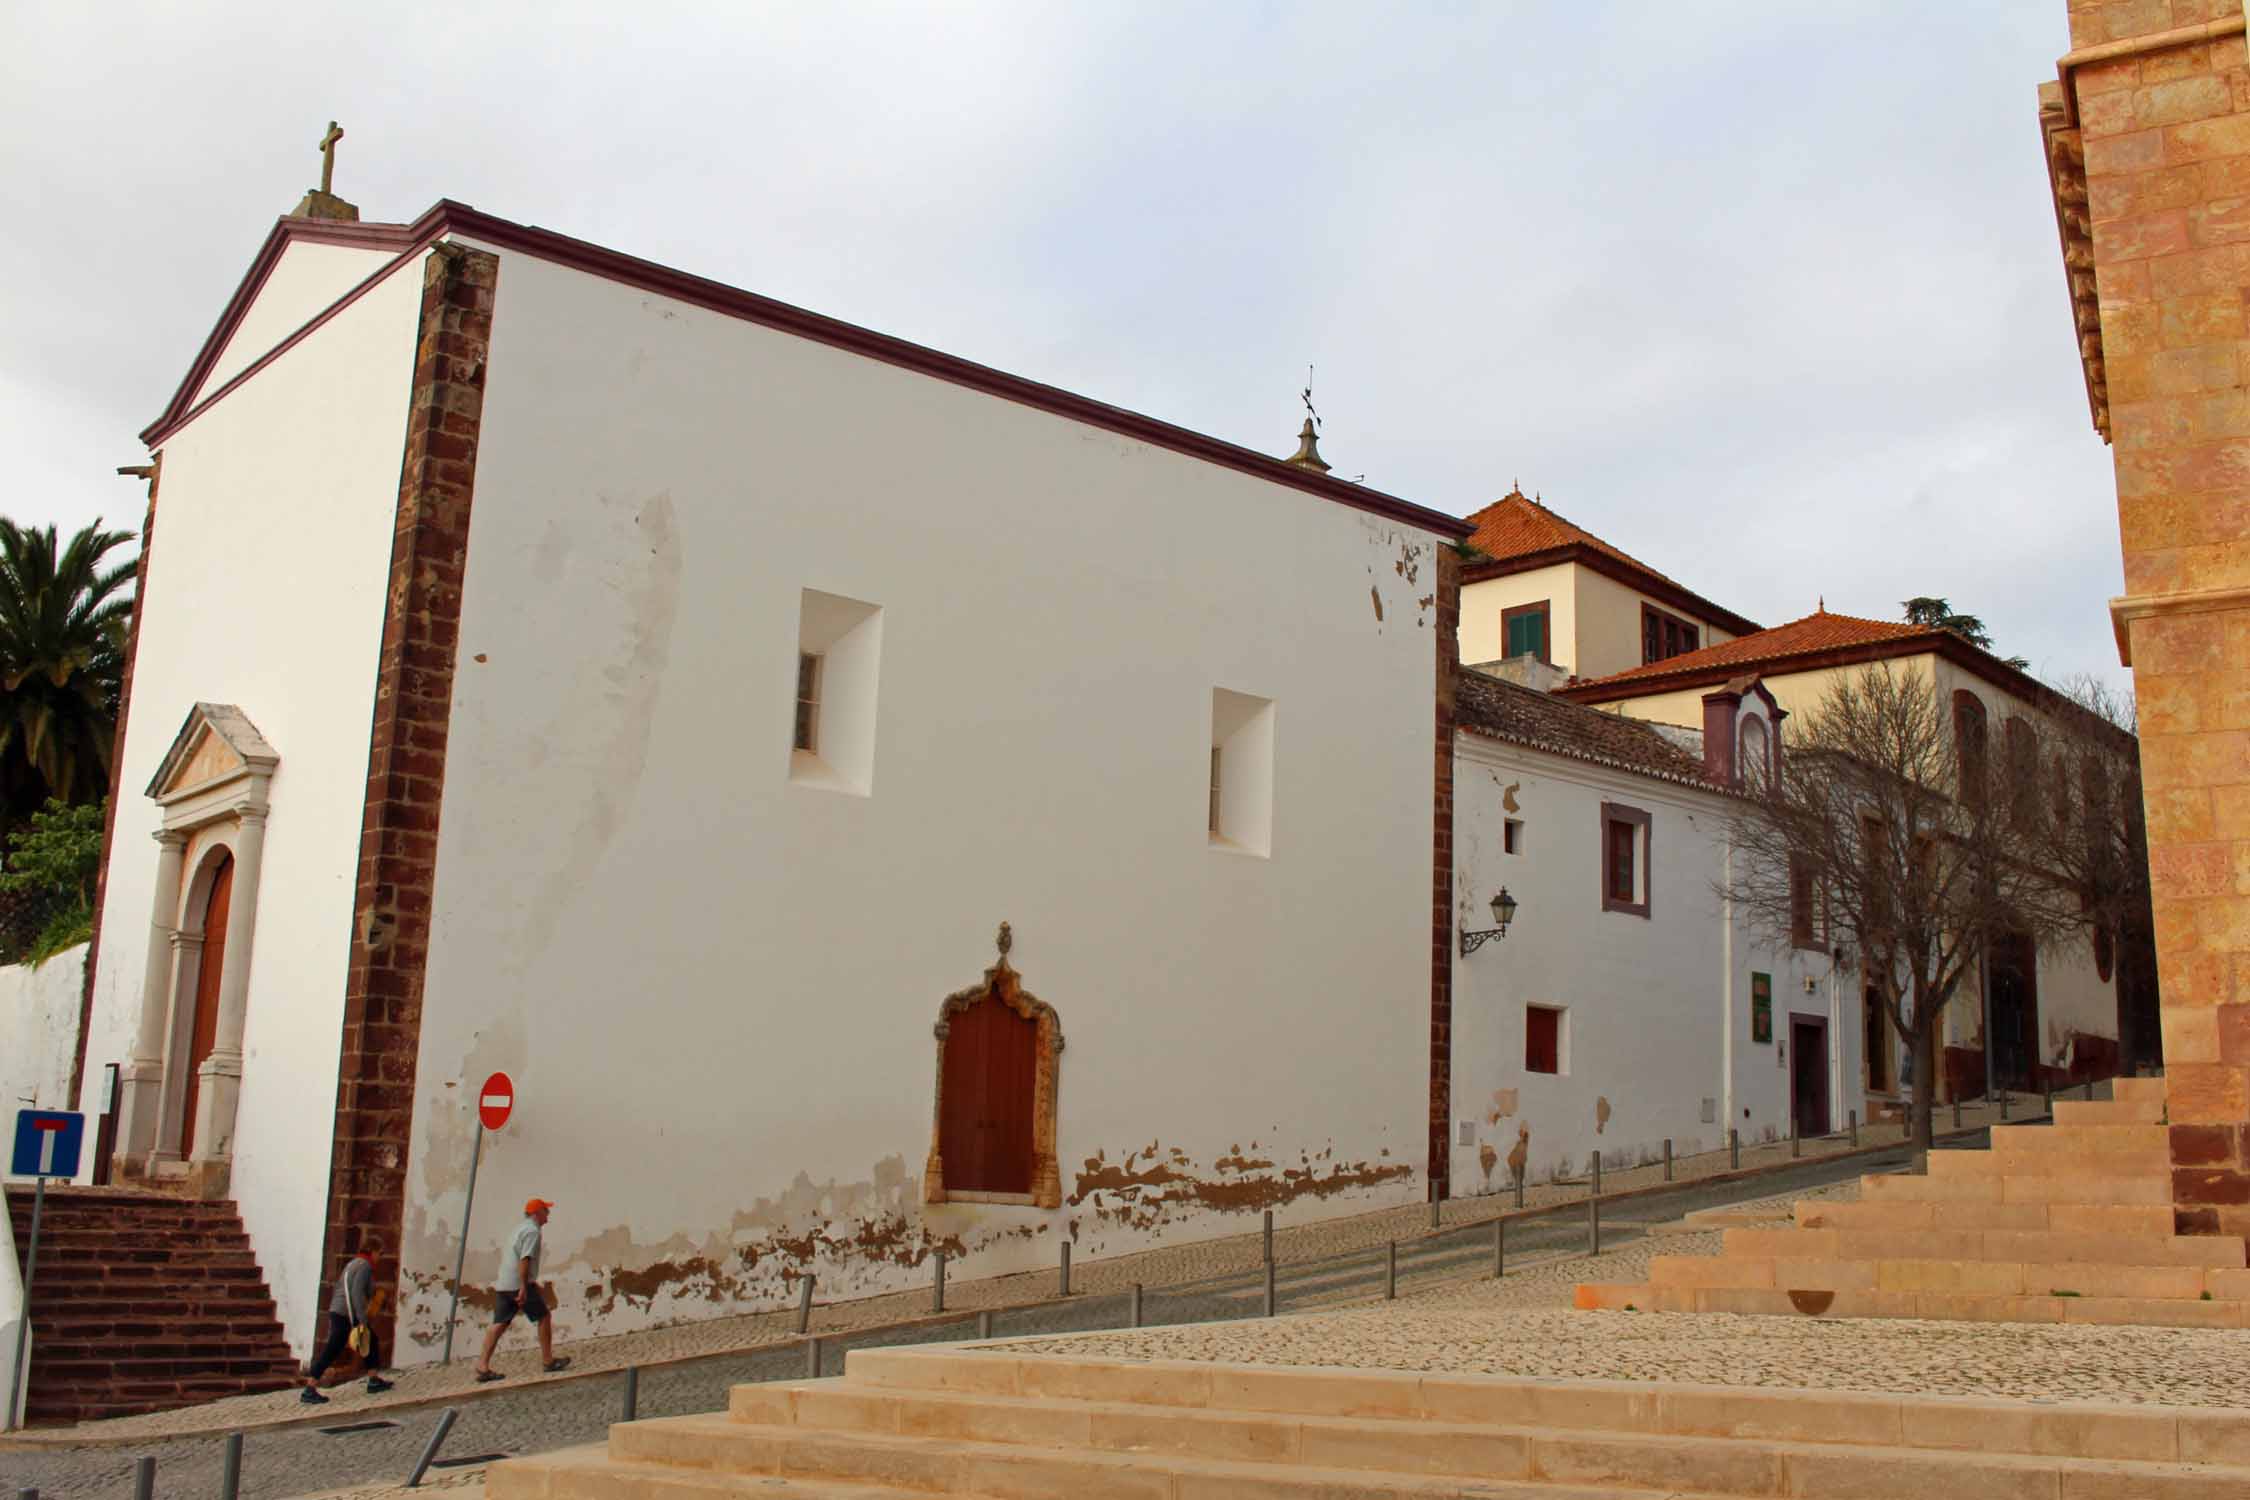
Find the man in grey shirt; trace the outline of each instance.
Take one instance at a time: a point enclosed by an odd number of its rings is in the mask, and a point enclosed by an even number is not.
[[[329,1306],[329,1321],[325,1343],[310,1365],[300,1399],[303,1404],[325,1404],[329,1400],[318,1390],[321,1377],[345,1351],[354,1328],[365,1328],[364,1346],[360,1351],[367,1370],[367,1393],[379,1394],[392,1388],[392,1383],[380,1378],[381,1352],[371,1322],[376,1260],[382,1246],[372,1236],[363,1236],[357,1254],[346,1263]]]
[[[551,1317],[538,1280],[544,1228],[553,1204],[536,1196],[525,1203],[525,1221],[517,1228],[506,1251],[495,1286],[496,1303],[494,1323],[488,1328],[474,1377],[480,1384],[505,1378],[490,1366],[500,1338],[519,1310],[531,1321],[537,1332],[543,1370],[552,1373],[566,1368],[571,1361],[554,1357]]]

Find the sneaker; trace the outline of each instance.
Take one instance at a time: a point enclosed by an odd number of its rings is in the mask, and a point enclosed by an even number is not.
[[[301,1404],[308,1405],[329,1404],[329,1398],[321,1394],[318,1390],[308,1386],[301,1390],[299,1399]]]
[[[371,1375],[367,1378],[366,1389],[369,1394],[380,1394],[394,1389],[394,1383],[384,1379],[377,1375]]]

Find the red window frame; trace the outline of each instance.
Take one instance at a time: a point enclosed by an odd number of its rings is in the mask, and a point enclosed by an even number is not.
[[[1600,805],[1600,847],[1602,910],[1649,917],[1653,882],[1652,855],[1652,820],[1648,811],[1605,801]],[[1622,865],[1618,855],[1625,853]]]
[[[1557,1076],[1560,1072],[1560,1042],[1563,1011],[1559,1008],[1533,1004],[1526,1007],[1526,1040],[1525,1071]]]

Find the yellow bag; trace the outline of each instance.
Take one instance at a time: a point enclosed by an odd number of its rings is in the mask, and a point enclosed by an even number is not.
[[[348,1336],[348,1347],[354,1355],[364,1356],[368,1353],[373,1343],[371,1329],[366,1323],[360,1323],[353,1326]]]

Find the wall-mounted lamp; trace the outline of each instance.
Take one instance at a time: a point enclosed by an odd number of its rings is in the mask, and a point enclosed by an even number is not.
[[[1477,931],[1463,930],[1460,934],[1460,952],[1463,957],[1470,955],[1487,941],[1496,938],[1504,938],[1508,927],[1517,914],[1518,903],[1503,886],[1490,903],[1497,926],[1493,929]]]

